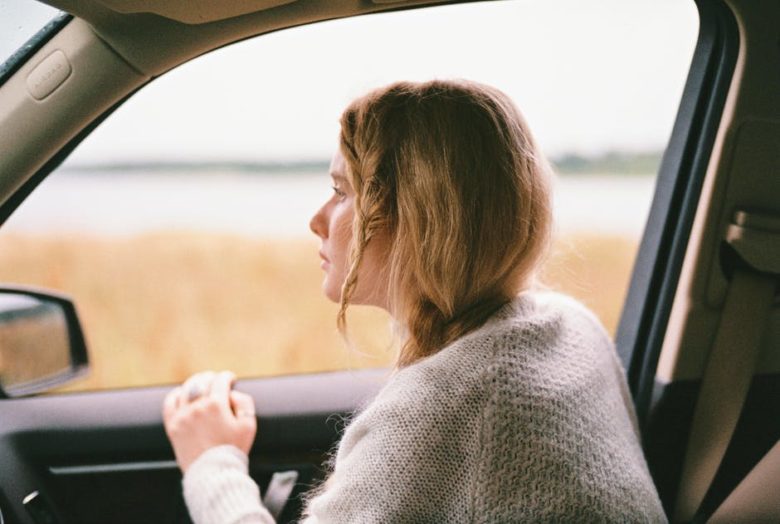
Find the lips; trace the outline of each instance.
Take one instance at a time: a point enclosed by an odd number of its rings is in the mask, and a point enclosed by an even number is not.
[[[323,270],[327,270],[327,269],[330,265],[330,261],[326,255],[321,251],[320,250],[319,255],[322,261],[321,262],[320,266]]]

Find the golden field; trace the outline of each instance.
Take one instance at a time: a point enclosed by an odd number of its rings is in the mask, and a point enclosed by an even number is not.
[[[193,373],[205,369],[232,369],[240,376],[264,376],[389,365],[394,356],[387,315],[377,309],[354,307],[349,315],[350,331],[355,347],[348,350],[335,327],[336,308],[319,293],[322,277],[315,240],[260,240],[237,236],[172,231],[119,238],[76,236],[43,237],[0,234],[0,282],[28,284],[65,292],[75,299],[90,350],[91,371],[88,377],[67,389],[83,390],[180,382]],[[557,239],[545,267],[544,282],[550,287],[571,294],[590,306],[614,335],[636,249],[636,240],[619,237],[572,235]]]

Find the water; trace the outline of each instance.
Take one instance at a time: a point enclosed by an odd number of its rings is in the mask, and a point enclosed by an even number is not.
[[[655,187],[655,175],[641,176],[589,175],[558,177],[555,188],[554,211],[557,228],[564,233],[585,231],[594,233],[622,235],[637,238],[641,236],[649,211]]]
[[[330,179],[325,174],[289,173],[256,175],[199,173],[187,174],[122,172],[96,173],[55,173],[36,190],[3,226],[3,231],[35,234],[75,232],[104,235],[128,235],[159,230],[190,230],[240,234],[259,237],[300,237],[309,235],[308,220],[330,194]],[[569,176],[556,179],[554,209],[558,230],[565,233],[582,231],[638,237],[642,232],[654,190],[654,176]]]

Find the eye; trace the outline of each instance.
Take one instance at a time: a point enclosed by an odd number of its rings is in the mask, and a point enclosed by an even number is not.
[[[337,186],[332,186],[335,196],[336,195],[340,198],[344,198],[346,195],[346,193],[338,188]]]

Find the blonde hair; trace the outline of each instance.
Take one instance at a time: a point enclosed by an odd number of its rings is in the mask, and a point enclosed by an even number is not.
[[[494,88],[468,81],[432,81],[423,83],[401,82],[373,91],[351,102],[341,117],[340,147],[347,164],[347,176],[355,192],[355,211],[349,271],[343,285],[338,323],[343,334],[346,329],[346,309],[357,284],[358,272],[367,244],[381,231],[390,239],[388,270],[390,311],[403,330],[402,346],[396,364],[401,368],[435,352],[483,324],[495,311],[533,283],[535,271],[548,245],[551,227],[551,211],[548,167],[522,116],[507,95]]]

